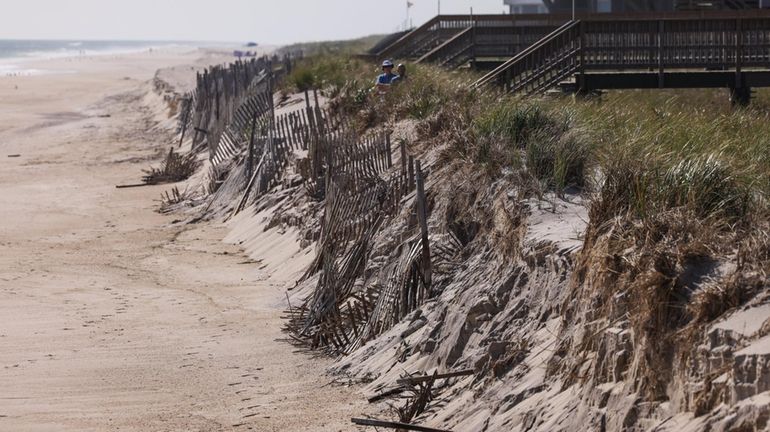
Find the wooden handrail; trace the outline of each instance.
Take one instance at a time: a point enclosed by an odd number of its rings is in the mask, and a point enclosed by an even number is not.
[[[455,41],[463,37],[472,31],[473,27],[469,26],[438,46],[422,56],[415,63],[420,63],[425,61]]]
[[[399,48],[416,35],[421,33],[435,24],[441,20],[442,15],[437,15],[422,25],[409,32],[394,42],[377,53],[377,57],[382,57],[386,55],[389,51],[393,51],[394,49]]]
[[[659,20],[704,19],[724,19],[739,18],[770,17],[770,10],[754,10],[714,11],[688,11],[654,12],[602,13],[583,13],[576,16],[577,20],[606,21],[629,21],[654,19]],[[535,22],[539,25],[561,25],[571,20],[571,15],[567,14],[485,14],[472,16],[474,22],[478,27],[490,22],[507,22],[514,27],[530,25]],[[469,21],[470,17],[464,14],[462,15],[437,15],[376,53],[377,58],[390,56],[413,40],[423,35],[433,26],[438,24],[440,28],[446,23]]]
[[[570,30],[575,26],[579,25],[579,21],[571,21],[566,23],[543,38],[534,44],[518,53],[518,54],[475,82],[472,86],[474,89],[488,84],[507,70],[511,68],[520,61],[525,58],[531,53],[539,49],[557,37]]]
[[[601,21],[661,19],[665,20],[709,18],[723,18],[728,19],[733,18],[770,17],[770,9],[746,9],[744,10],[712,10],[690,11],[650,12],[622,12],[600,13],[576,13],[576,20],[584,20]],[[554,14],[490,14],[474,15],[473,20],[477,22],[492,21],[528,21],[537,20],[555,22],[571,21],[571,14],[556,13]],[[468,20],[470,16],[466,15],[440,15],[432,19],[441,18],[441,21],[457,21]]]
[[[445,23],[469,21],[471,16],[464,14],[462,15],[438,15],[429,20],[425,23],[406,34],[381,50],[376,54],[378,58],[391,55],[395,51],[401,48],[411,40],[421,35],[434,25]],[[541,24],[543,23],[557,25],[569,20],[569,16],[562,14],[488,14],[484,15],[474,15],[472,19],[476,22],[505,21],[512,22],[514,26],[518,22],[528,22],[537,21]]]
[[[741,73],[743,66],[753,67],[765,63],[770,66],[770,57],[765,50],[768,45],[765,41],[770,33],[770,11],[763,11],[759,14],[697,14],[709,17],[693,19],[692,14],[679,14],[676,19],[656,19],[638,20],[619,26],[605,20],[574,21],[564,25],[526,49],[474,83],[472,87],[479,87],[504,77],[506,87],[513,91],[535,92],[553,85],[557,81],[576,71],[618,69],[645,69],[657,65],[661,76],[665,69],[681,69],[705,67],[732,68],[736,73],[735,87],[741,87]],[[683,42],[665,35],[685,33],[690,36]],[[608,45],[605,36],[611,36],[613,42]],[[746,40],[754,41],[747,45]],[[656,41],[665,41],[662,45]]]

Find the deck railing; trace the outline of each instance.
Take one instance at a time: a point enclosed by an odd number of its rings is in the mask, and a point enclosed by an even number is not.
[[[575,72],[653,70],[661,75],[670,70],[707,69],[736,71],[736,86],[740,88],[740,71],[746,68],[770,68],[770,12],[756,10],[750,15],[736,13],[729,17],[671,17],[652,19],[598,19],[570,22],[520,53],[475,83],[476,87],[496,82],[512,92],[531,93],[547,89]]]

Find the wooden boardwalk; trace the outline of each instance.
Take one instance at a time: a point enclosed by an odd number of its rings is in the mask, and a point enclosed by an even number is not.
[[[639,88],[730,88],[736,101],[742,103],[748,102],[751,87],[770,87],[770,11],[753,11],[749,13],[717,13],[696,17],[685,14],[659,18],[599,20],[578,20],[567,23],[500,66],[475,83],[476,87],[494,83],[505,87],[508,91],[529,94],[545,91],[570,79],[574,79],[573,90],[581,92],[603,89]]]
[[[497,67],[476,83],[476,87],[488,84],[497,84],[513,92],[528,94],[542,92],[560,84],[566,89],[577,91],[629,88],[730,88],[735,102],[748,103],[752,88],[770,86],[770,11],[756,9],[739,11],[694,11],[655,13],[593,14],[579,15],[575,21],[563,14],[523,15],[440,15],[410,32],[377,47],[370,57],[404,59],[420,63],[433,63],[450,69],[470,64],[472,66],[493,65]]]
[[[504,61],[536,42],[570,19],[569,15],[551,15],[533,14],[524,15],[439,15],[412,31],[404,34],[387,44],[379,44],[369,53],[369,57],[379,59],[391,58],[396,59],[405,59],[425,63],[430,62],[452,67],[456,67],[476,59],[489,58]]]

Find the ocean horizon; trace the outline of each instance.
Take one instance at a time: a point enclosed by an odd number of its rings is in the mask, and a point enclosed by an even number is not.
[[[61,58],[127,54],[141,52],[153,49],[159,49],[177,47],[196,47],[215,44],[216,43],[193,41],[129,40],[79,40],[75,39],[61,40],[5,39],[0,39],[0,76],[27,75],[33,75],[45,73],[45,71],[25,67],[25,63],[33,61]]]

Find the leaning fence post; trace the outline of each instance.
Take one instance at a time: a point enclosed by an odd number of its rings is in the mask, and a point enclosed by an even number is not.
[[[408,156],[408,173],[409,189],[410,191],[414,190],[415,186],[414,159],[412,155]]]
[[[430,293],[431,282],[432,278],[432,273],[430,257],[430,249],[428,236],[427,215],[427,207],[424,186],[424,181],[421,169],[421,162],[417,159],[415,173],[416,177],[417,195],[417,205],[418,221],[420,226],[422,243],[422,257],[423,281],[427,292]]]
[[[401,162],[402,174],[407,174],[407,157],[405,145],[405,140],[402,139],[400,144]]]
[[[258,116],[258,112],[259,111],[255,110],[252,117],[249,146],[248,149],[249,150],[248,157],[248,165],[247,178],[251,178],[253,174],[254,145],[254,141],[256,128],[256,121]]]
[[[183,113],[181,134],[180,138],[179,147],[181,147],[183,143],[188,123],[190,114],[192,110],[192,97],[191,95],[187,98],[183,99]]]
[[[740,18],[737,18],[735,26],[736,28],[736,36],[735,40],[736,44],[735,55],[735,88],[738,89],[743,87],[741,69],[742,69],[743,43],[743,39],[742,22]]]
[[[663,20],[659,20],[658,23],[658,88],[664,88],[664,44],[665,40],[664,29],[665,29]]]
[[[391,168],[393,166],[392,157],[392,148],[391,144],[390,133],[386,133],[386,152],[387,168]]]

